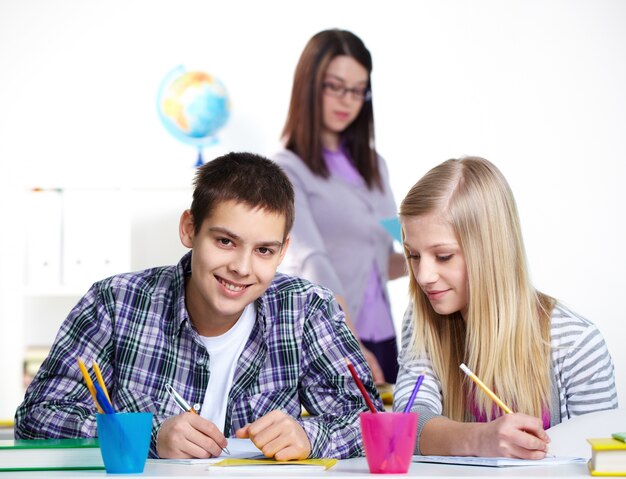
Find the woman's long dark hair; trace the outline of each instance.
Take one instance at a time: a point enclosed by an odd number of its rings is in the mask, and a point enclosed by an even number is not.
[[[295,71],[292,93],[288,114],[283,133],[286,147],[300,157],[314,174],[327,178],[330,175],[323,157],[321,140],[323,124],[322,98],[325,75],[330,63],[335,57],[345,55],[353,58],[368,71],[368,88],[371,93],[371,81],[372,61],[370,53],[361,40],[350,31],[333,29],[319,32],[310,39],[302,53]],[[348,154],[355,167],[370,189],[374,186],[383,189],[374,142],[374,123],[372,101],[364,101],[360,113],[341,135],[342,146]]]

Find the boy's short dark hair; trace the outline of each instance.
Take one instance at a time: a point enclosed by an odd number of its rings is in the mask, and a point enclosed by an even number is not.
[[[260,155],[244,152],[232,152],[210,161],[197,169],[194,180],[194,189],[192,202],[190,210],[194,221],[194,232],[198,233],[204,220],[210,216],[217,204],[230,200],[281,215],[285,216],[285,238],[291,229],[294,219],[294,192],[292,184],[281,168],[274,162]]]

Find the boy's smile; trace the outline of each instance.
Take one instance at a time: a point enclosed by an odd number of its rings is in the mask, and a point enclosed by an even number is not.
[[[262,295],[269,286],[286,251],[289,239],[282,240],[285,233],[285,218],[281,215],[233,201],[226,201],[217,205],[212,214],[204,220],[198,233],[194,233],[194,222],[188,210],[182,214],[180,225],[180,234],[182,243],[193,250],[191,262],[192,275],[187,279],[185,288],[187,309],[194,325],[202,336],[213,336],[223,334],[231,328],[239,318],[244,308]]]

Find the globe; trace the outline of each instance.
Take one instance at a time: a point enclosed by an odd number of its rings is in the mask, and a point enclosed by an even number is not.
[[[230,113],[230,102],[226,89],[219,79],[208,73],[201,71],[189,71],[182,65],[171,70],[164,78],[161,83],[158,94],[158,111],[160,119],[168,132],[180,141],[198,148],[198,155],[197,166],[203,165],[202,148],[216,142],[216,132],[226,124]]]

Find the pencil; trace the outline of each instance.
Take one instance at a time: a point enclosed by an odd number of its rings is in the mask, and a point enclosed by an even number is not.
[[[96,375],[97,381],[102,390],[110,404],[112,404],[111,400],[102,375],[99,367],[95,360],[92,364],[92,366]]]
[[[498,396],[485,385],[465,364],[461,364],[460,367],[463,372],[473,380],[475,384],[481,388],[506,414],[512,414],[513,412],[507,405],[502,402]]]
[[[98,412],[103,413],[103,411],[99,404],[97,400],[95,388],[84,363],[81,358],[77,358],[78,365],[80,369],[82,375],[87,385],[87,387],[98,410]]]
[[[376,409],[364,386],[358,376],[354,367],[350,361],[346,357],[344,359],[353,378],[365,400],[367,405],[372,413],[377,413]]]

